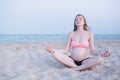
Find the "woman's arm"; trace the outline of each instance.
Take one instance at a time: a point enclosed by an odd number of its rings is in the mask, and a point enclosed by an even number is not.
[[[90,32],[89,42],[90,44],[90,50],[92,55],[97,55],[95,56],[100,55],[95,51],[94,42],[94,37],[92,32]]]
[[[70,32],[68,35],[67,42],[65,48],[66,49],[57,49],[55,50],[61,53],[67,54],[69,51],[72,38],[72,34],[74,33]]]
[[[72,34],[74,33],[70,32],[67,39],[67,43],[65,49],[54,49],[54,48],[49,46],[49,47],[46,48],[47,51],[54,53],[55,51],[61,53],[67,54],[70,48],[71,41],[72,39]]]
[[[70,48],[70,46],[72,39],[73,32],[70,32],[68,35],[66,46],[64,51],[62,52],[64,53],[68,53]]]

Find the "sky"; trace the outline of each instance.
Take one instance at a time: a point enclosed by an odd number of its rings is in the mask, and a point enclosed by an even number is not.
[[[0,0],[0,34],[67,34],[72,31],[73,31],[75,15],[76,16],[77,14],[81,14],[85,16],[87,23],[91,29],[94,34],[120,34],[120,0]]]

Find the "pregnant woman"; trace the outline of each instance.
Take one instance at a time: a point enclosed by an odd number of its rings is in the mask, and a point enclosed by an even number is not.
[[[93,34],[89,29],[88,25],[87,24],[84,16],[80,14],[79,14],[75,17],[74,24],[74,28],[73,32],[71,32],[69,33],[67,42],[66,47],[64,50],[58,50],[52,47],[47,47],[46,50],[52,54],[55,59],[64,64],[74,69],[75,70],[81,70],[93,67],[94,66],[101,63],[103,61],[104,57],[106,57],[110,56],[110,52],[108,51],[107,51],[103,53],[98,53],[95,51],[94,42],[94,38]],[[88,51],[89,50],[91,51],[89,52],[93,55],[94,55],[96,56],[90,57]],[[66,53],[68,53],[71,48],[71,53],[69,57]]]

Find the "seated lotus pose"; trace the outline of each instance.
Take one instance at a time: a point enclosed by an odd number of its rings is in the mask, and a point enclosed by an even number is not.
[[[104,57],[106,57],[110,56],[110,52],[108,51],[103,52],[105,53],[98,53],[95,51],[94,42],[94,38],[93,34],[90,30],[90,29],[87,24],[84,16],[80,14],[79,14],[75,17],[74,24],[74,29],[72,33],[71,31],[68,35],[67,43],[66,44],[66,48],[63,50],[59,50],[52,47],[47,47],[46,50],[52,54],[54,58],[65,65],[69,66],[70,67],[75,70],[81,70],[89,68],[93,68],[92,67],[97,65],[101,63],[104,59]],[[71,53],[69,57],[66,53],[68,53],[71,48]],[[90,53],[95,56],[90,57],[89,54],[88,50],[90,50]]]

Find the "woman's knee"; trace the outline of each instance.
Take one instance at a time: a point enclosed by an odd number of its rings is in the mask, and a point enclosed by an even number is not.
[[[58,53],[53,53],[52,56],[56,58],[60,58],[64,56]]]
[[[58,57],[58,54],[57,53],[53,53],[52,56],[54,57]]]

